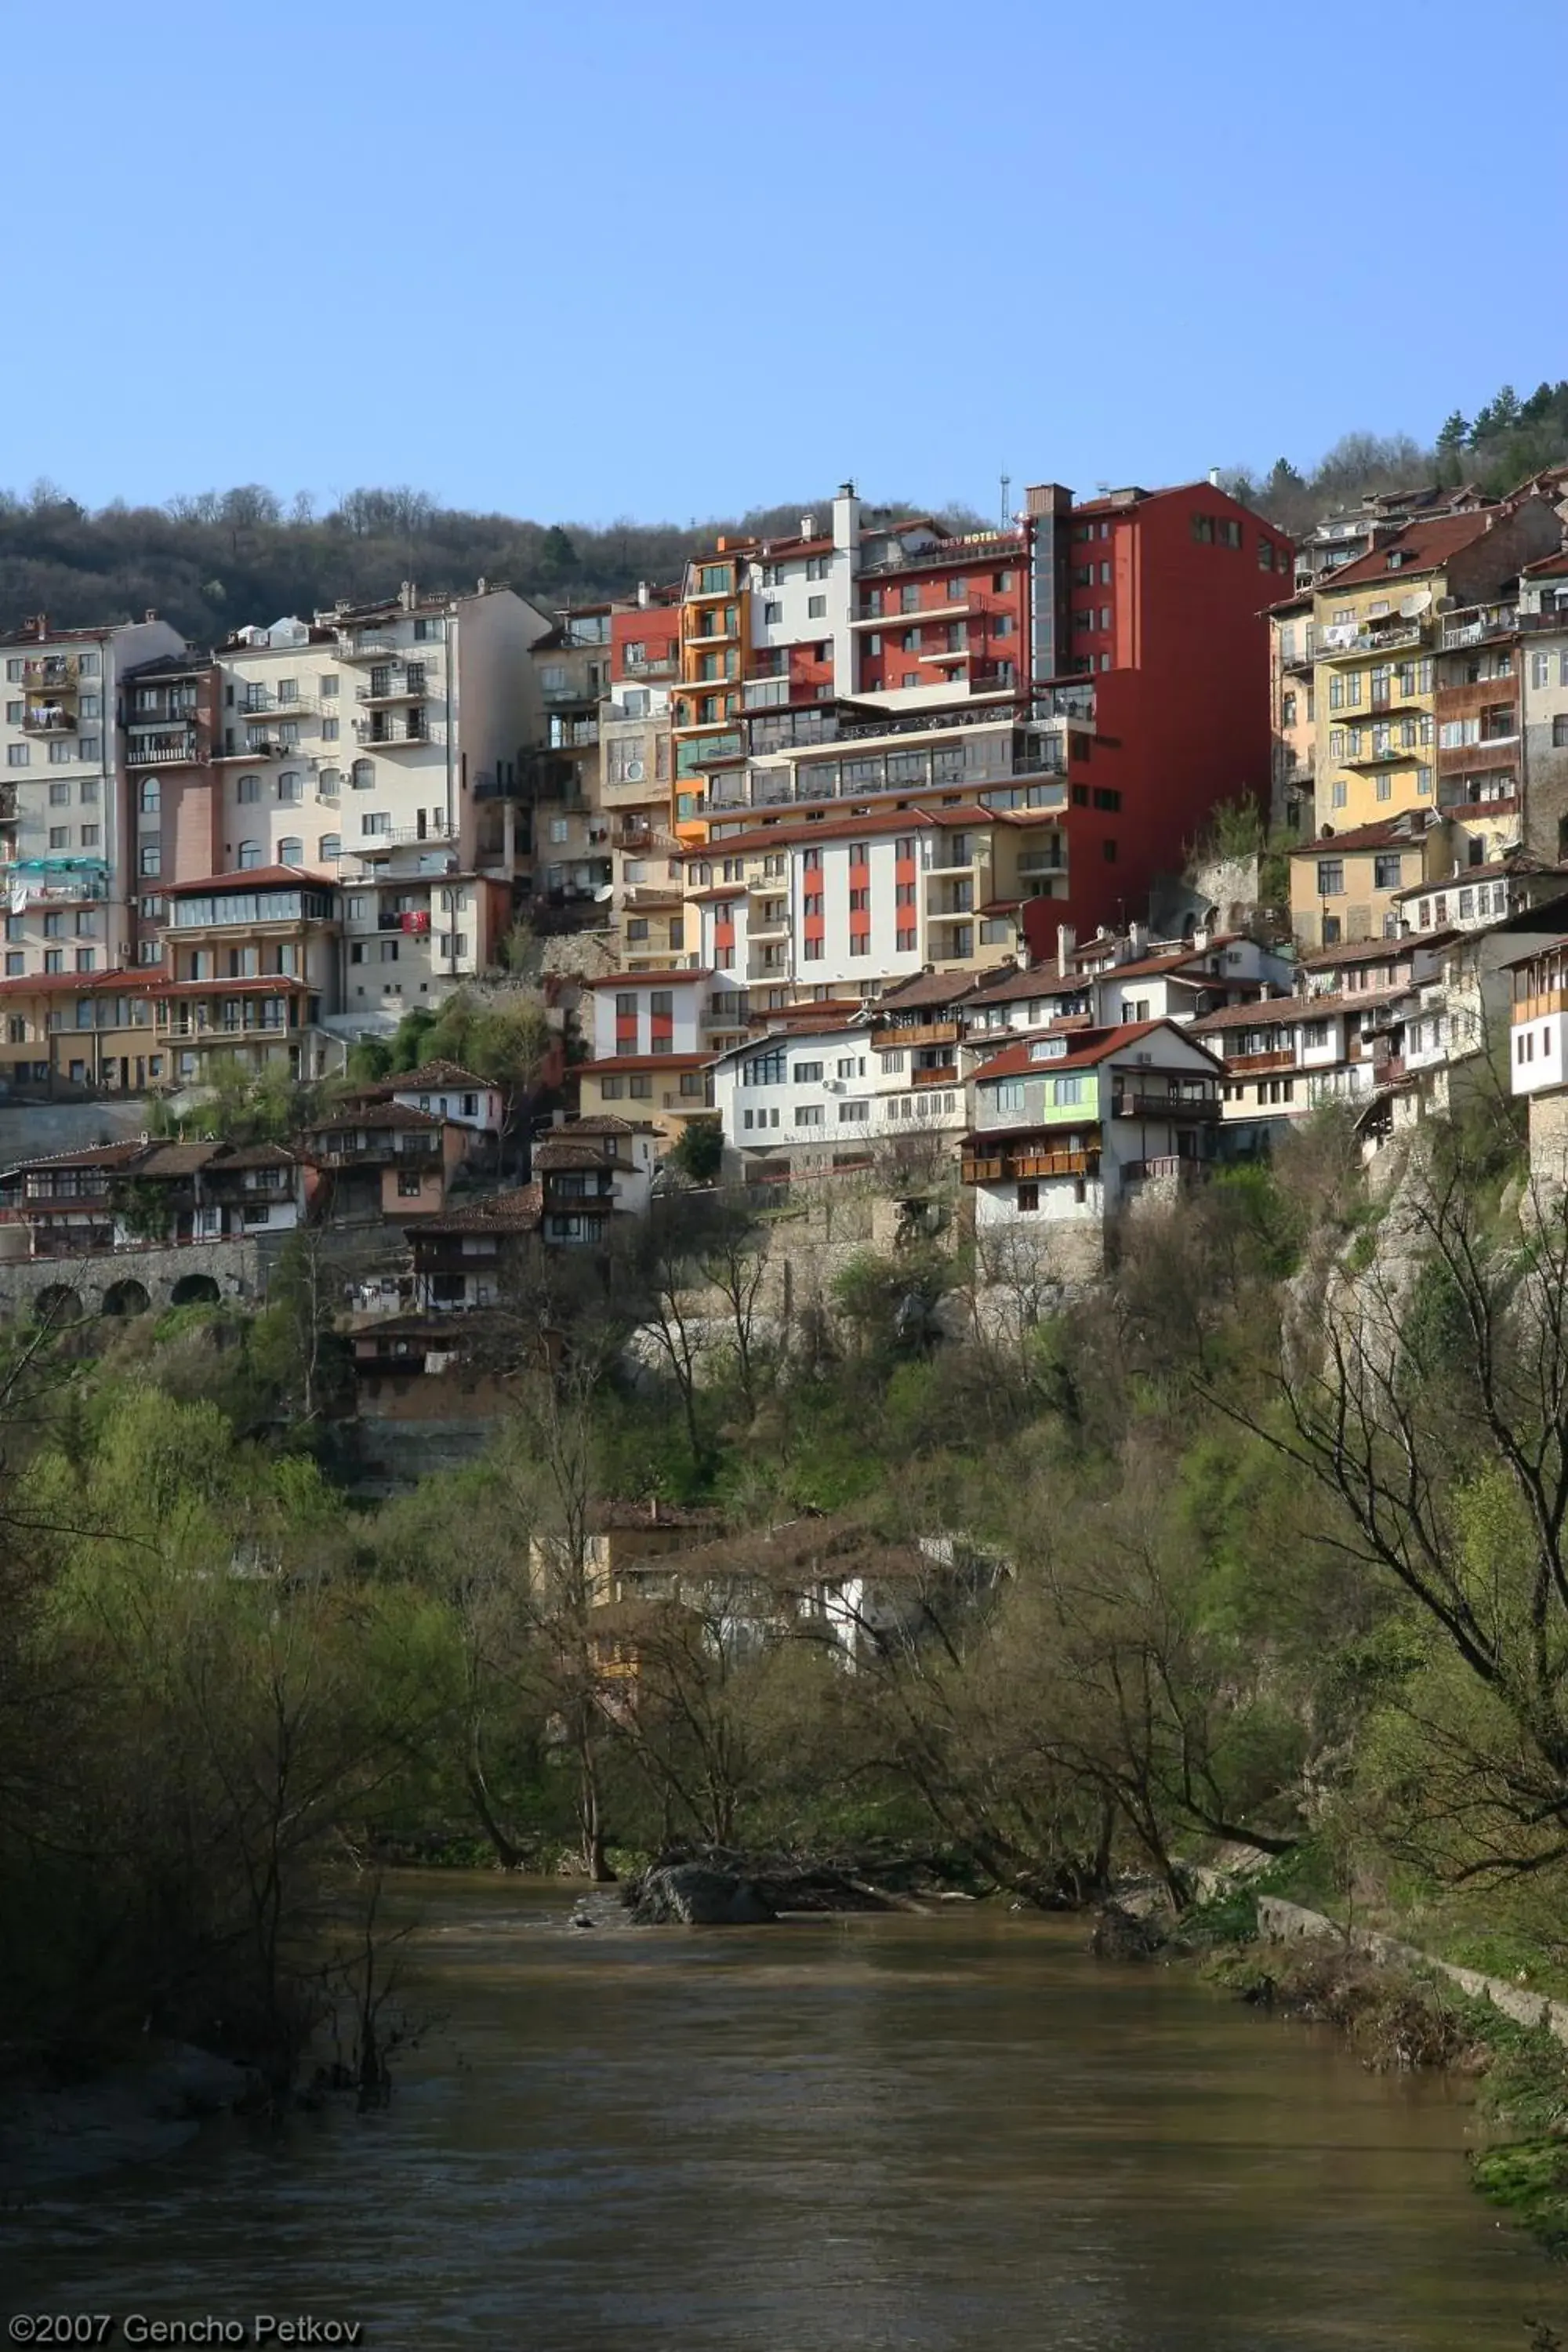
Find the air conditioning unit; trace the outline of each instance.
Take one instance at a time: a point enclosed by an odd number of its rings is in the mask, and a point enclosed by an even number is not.
[[[645,777],[645,763],[638,760],[626,762],[624,771],[624,781],[630,783],[641,783]]]
[[[825,1091],[835,1094],[841,1094],[847,1092],[847,1082],[836,1079],[823,1081]]]

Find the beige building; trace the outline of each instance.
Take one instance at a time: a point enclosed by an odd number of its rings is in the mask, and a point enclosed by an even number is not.
[[[1401,923],[1400,893],[1451,871],[1452,856],[1446,827],[1434,810],[1414,809],[1378,824],[1341,832],[1331,828],[1290,853],[1292,929],[1300,949],[1307,950],[1396,935]]]
[[[1559,552],[1525,568],[1518,591],[1523,774],[1525,793],[1524,838],[1527,850],[1553,862],[1568,859],[1568,552]]]
[[[342,1021],[351,1030],[390,1024],[416,1005],[432,1003],[488,966],[512,918],[519,756],[542,725],[530,647],[549,632],[548,616],[509,590],[485,588],[461,596],[423,595],[410,583],[395,599],[240,631],[218,649],[222,690],[217,851],[223,871],[300,866],[342,883],[344,967]]]

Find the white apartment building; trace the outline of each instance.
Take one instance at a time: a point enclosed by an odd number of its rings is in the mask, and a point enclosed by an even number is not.
[[[806,821],[745,830],[686,855],[689,904],[699,919],[692,943],[700,962],[752,991],[753,1009],[765,1010],[817,989],[868,995],[929,968],[959,970],[994,961],[1018,945],[1018,909],[1026,898],[1064,857],[1061,832],[1048,812],[992,811],[972,803],[929,813],[914,810]]]
[[[121,732],[124,674],[140,663],[185,652],[184,638],[172,626],[151,613],[141,622],[107,628],[56,630],[40,615],[0,642],[5,675],[0,710],[0,890],[5,900],[5,977],[103,973],[133,961],[134,840]]]
[[[1526,846],[1546,860],[1568,860],[1568,551],[1551,556],[1526,567],[1519,581],[1517,625],[1521,633],[1521,687],[1525,798],[1524,836]]]
[[[621,1117],[647,1121],[666,1141],[677,1139],[689,1118],[710,1109],[710,1073],[716,1054],[745,1034],[744,997],[709,971],[672,968],[606,976],[586,983],[592,1004],[593,1056],[577,1070],[583,1115]]]
[[[395,599],[238,631],[216,653],[222,680],[220,729],[213,762],[222,779],[216,839],[225,872],[278,864],[319,871],[343,883],[344,987],[341,1024],[349,1032],[392,1024],[416,1003],[432,1003],[485,968],[511,919],[516,847],[514,801],[517,760],[542,724],[529,647],[550,629],[549,616],[509,590],[485,587],[462,596],[423,595],[409,583]]]
[[[868,1025],[835,1024],[817,1028],[798,1024],[738,1044],[712,1065],[712,1094],[728,1151],[738,1158],[742,1172],[760,1156],[789,1155],[792,1166],[804,1169],[860,1164],[875,1146],[910,1145],[919,1139],[934,1139],[951,1153],[965,1123],[965,1092],[953,1066],[921,1062],[921,1050],[898,1044]]]

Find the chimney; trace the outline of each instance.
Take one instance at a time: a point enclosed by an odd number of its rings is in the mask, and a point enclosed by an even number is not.
[[[650,603],[650,587],[647,580],[637,582],[636,600],[639,608],[647,608]]]
[[[1211,467],[1207,475],[1209,486],[1218,488],[1220,483],[1220,469],[1216,467]]]
[[[153,623],[157,621],[159,615],[156,608],[144,608],[144,622],[149,623]]]
[[[659,1523],[659,1506],[658,1495],[654,1494],[650,1498],[650,1523],[656,1526]]]
[[[409,580],[400,583],[399,599],[401,609],[406,613],[412,613],[417,601],[416,584]]]
[[[1211,943],[1211,929],[1206,922],[1194,928],[1192,937],[1192,943],[1194,953],[1206,950]]]
[[[836,552],[858,553],[860,539],[860,502],[852,481],[841,485],[832,503],[832,535]]]
[[[1057,933],[1058,945],[1057,953],[1057,966],[1058,977],[1067,978],[1071,961],[1077,943],[1077,935],[1075,928],[1058,924]]]
[[[806,541],[816,537],[816,517],[812,513],[806,512],[800,516],[800,536]]]
[[[482,596],[488,593],[487,576],[481,575],[477,579],[476,594]]]
[[[1131,922],[1128,927],[1127,942],[1130,952],[1129,961],[1134,960],[1142,954],[1147,943],[1146,927],[1139,922]]]

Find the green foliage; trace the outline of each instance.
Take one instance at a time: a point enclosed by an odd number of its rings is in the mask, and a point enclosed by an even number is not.
[[[717,1181],[721,1171],[723,1155],[722,1125],[718,1119],[693,1118],[687,1121],[669,1155],[675,1165],[695,1184],[707,1185]]]

